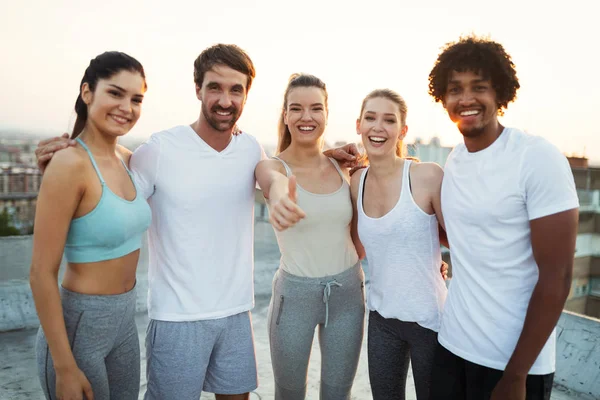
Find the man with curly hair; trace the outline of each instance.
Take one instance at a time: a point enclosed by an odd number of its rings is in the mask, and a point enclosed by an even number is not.
[[[464,138],[464,143],[457,145],[447,160],[442,187],[442,207],[451,253],[453,275],[444,312],[432,380],[432,399],[474,399],[511,400],[550,399],[555,368],[555,328],[570,289],[578,221],[578,201],[573,176],[565,156],[547,140],[501,124],[498,118],[515,98],[519,84],[513,62],[500,43],[471,35],[444,47],[429,76],[429,94],[442,104]]]

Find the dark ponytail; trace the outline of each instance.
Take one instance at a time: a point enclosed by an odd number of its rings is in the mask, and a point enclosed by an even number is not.
[[[84,102],[82,98],[80,93],[76,101],[75,106],[75,111],[77,115],[75,123],[71,135],[71,139],[75,139],[83,130],[86,124],[87,118],[87,106]]]
[[[81,94],[81,89],[84,83],[87,83],[91,92],[95,91],[99,79],[107,79],[124,70],[140,73],[144,81],[145,88],[147,88],[143,66],[134,58],[124,53],[115,51],[110,51],[101,54],[91,60],[89,65],[86,70],[79,86],[79,93],[74,107],[77,117],[71,135],[71,139],[75,139],[83,130],[87,122],[88,114],[87,104],[83,100]]]

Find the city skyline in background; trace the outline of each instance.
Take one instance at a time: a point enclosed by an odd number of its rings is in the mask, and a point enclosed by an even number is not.
[[[192,76],[194,60],[203,49],[217,42],[234,43],[245,49],[253,60],[258,71],[239,125],[265,145],[274,146],[277,140],[277,125],[287,79],[292,72],[305,72],[317,75],[327,83],[329,92],[329,121],[325,136],[327,143],[360,141],[355,132],[355,122],[363,97],[374,88],[389,87],[404,96],[409,106],[407,143],[438,137],[443,146],[454,146],[462,141],[462,137],[439,104],[434,103],[427,93],[427,76],[442,46],[470,33],[486,36],[501,43],[512,56],[521,84],[515,103],[510,104],[501,122],[547,138],[568,155],[587,156],[592,164],[600,164],[600,137],[594,118],[600,106],[600,83],[586,72],[600,61],[595,40],[600,34],[590,1],[575,0],[560,9],[542,1],[505,1],[500,5],[469,1],[453,4],[439,0],[433,0],[425,6],[409,6],[390,1],[348,2],[341,8],[332,3],[309,0],[292,4],[269,1],[231,1],[227,3],[168,3],[133,0],[126,3],[108,0],[101,4],[62,0],[50,3],[39,1],[7,3],[0,14],[0,44],[3,49],[3,72],[0,79],[4,94],[0,97],[0,130],[24,131],[49,136],[70,130],[74,121],[73,106],[78,93],[81,77],[90,59],[107,49],[125,51],[140,60],[145,68],[149,86],[140,120],[127,137],[127,141],[142,142],[153,133],[177,125],[188,124],[198,117],[200,104],[195,95]]]

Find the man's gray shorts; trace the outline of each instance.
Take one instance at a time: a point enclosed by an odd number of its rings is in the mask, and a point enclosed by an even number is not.
[[[250,311],[219,319],[184,322],[178,322],[151,320],[146,333],[147,390],[145,394],[145,400],[190,399],[198,400],[202,391],[220,394],[242,394],[256,389],[258,385],[254,342]]]

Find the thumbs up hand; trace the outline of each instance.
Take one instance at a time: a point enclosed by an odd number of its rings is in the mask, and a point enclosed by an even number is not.
[[[282,231],[293,226],[306,216],[304,212],[297,204],[297,186],[296,177],[292,175],[289,177],[288,182],[287,195],[282,196],[280,199],[274,202],[271,208],[270,219],[271,224],[279,231]]]

